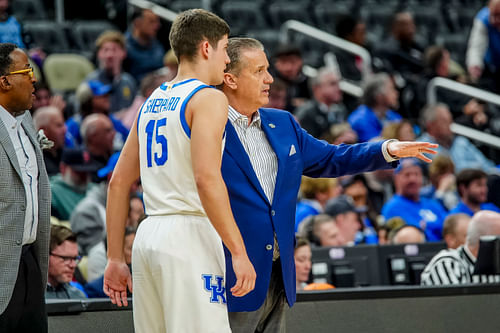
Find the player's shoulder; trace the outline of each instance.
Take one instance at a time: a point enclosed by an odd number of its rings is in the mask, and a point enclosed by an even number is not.
[[[227,98],[222,91],[218,90],[211,86],[206,86],[202,88],[204,88],[197,91],[192,97],[190,102],[191,104],[206,103],[223,103],[228,104]],[[211,104],[206,104],[209,105]]]

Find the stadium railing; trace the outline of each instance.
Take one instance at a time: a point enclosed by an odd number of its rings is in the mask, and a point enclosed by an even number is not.
[[[427,86],[427,100],[428,104],[434,104],[438,102],[437,91],[438,88],[449,90],[490,103],[500,106],[500,95],[496,94],[448,79],[439,77],[436,77],[429,82]],[[451,130],[456,134],[461,135],[484,144],[500,149],[500,138],[496,136],[473,129],[469,127],[453,123],[451,126]]]

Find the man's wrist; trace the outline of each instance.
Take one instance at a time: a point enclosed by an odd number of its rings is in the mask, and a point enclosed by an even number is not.
[[[398,160],[400,159],[396,156],[391,154],[389,150],[389,144],[392,142],[398,142],[398,140],[396,139],[389,139],[391,140],[386,140],[382,145],[382,152],[385,159],[388,163],[393,162]]]

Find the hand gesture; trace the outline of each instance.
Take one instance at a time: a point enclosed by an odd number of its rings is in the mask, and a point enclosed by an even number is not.
[[[433,161],[422,153],[436,154],[438,152],[435,150],[440,145],[426,142],[394,141],[390,141],[387,147],[388,152],[391,156],[401,158],[411,157],[415,157],[423,161],[429,163]]]
[[[232,261],[233,269],[235,273],[237,279],[236,283],[230,290],[233,295],[237,297],[241,297],[247,294],[254,289],[255,285],[256,275],[254,268],[247,255],[233,256]]]
[[[104,280],[103,289],[105,294],[110,297],[112,303],[118,305],[119,307],[128,305],[127,296],[127,286],[132,293],[132,280],[130,271],[128,265],[123,261],[109,259],[107,264],[104,275]]]

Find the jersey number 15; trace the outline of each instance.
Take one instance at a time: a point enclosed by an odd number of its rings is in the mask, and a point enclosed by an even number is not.
[[[155,163],[157,166],[161,166],[165,164],[168,158],[167,139],[164,135],[160,133],[160,129],[166,126],[167,120],[165,117],[156,121],[155,119],[150,120],[147,124],[145,131],[147,135],[147,166],[152,168],[153,142],[153,134],[155,134],[155,138],[156,144],[161,146],[161,156],[155,149],[154,158]]]

